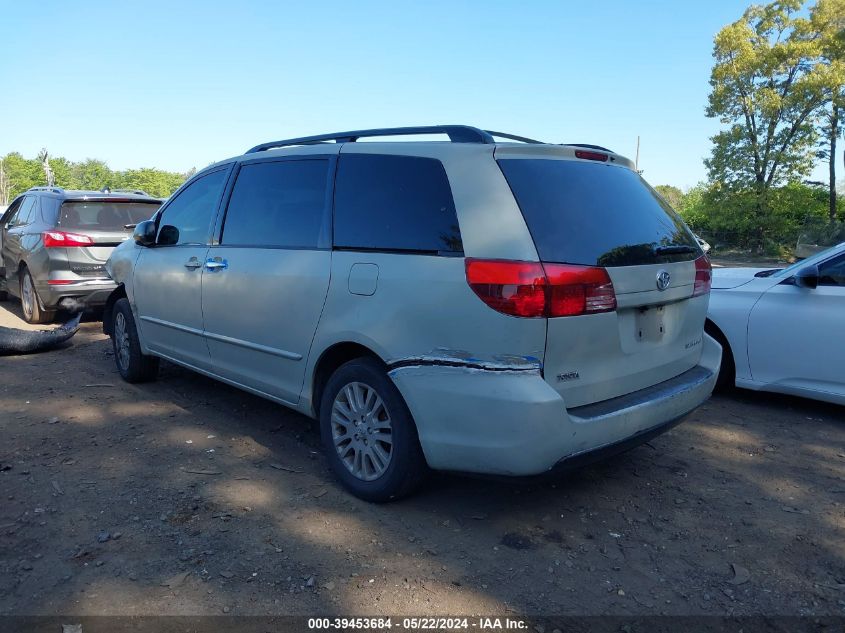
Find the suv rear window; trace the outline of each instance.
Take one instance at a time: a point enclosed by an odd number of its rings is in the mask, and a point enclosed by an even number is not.
[[[542,261],[609,267],[639,265],[691,260],[701,255],[700,248],[689,230],[678,215],[636,172],[623,167],[569,160],[529,159],[499,159],[499,164],[521,209]]]
[[[58,225],[65,229],[82,231],[89,230],[116,231],[127,231],[137,224],[150,219],[159,207],[160,203],[152,202],[90,201],[69,201],[63,203],[59,211]]]
[[[356,250],[380,250],[434,254],[462,253],[463,249],[452,193],[442,162],[432,158],[367,154],[348,154],[340,157],[335,190],[334,247]]]

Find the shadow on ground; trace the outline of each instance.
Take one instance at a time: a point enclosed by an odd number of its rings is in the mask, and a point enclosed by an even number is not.
[[[334,483],[320,451],[317,427],[296,413],[176,367],[164,365],[159,382],[135,386],[122,383],[115,372],[109,344],[94,321],[85,325],[70,347],[48,354],[0,360],[0,614],[418,614],[776,614],[840,614],[845,603],[845,518],[845,417],[841,408],[798,399],[737,392],[712,399],[675,430],[613,460],[540,484],[436,475],[418,496],[389,505],[371,505],[350,497]]]

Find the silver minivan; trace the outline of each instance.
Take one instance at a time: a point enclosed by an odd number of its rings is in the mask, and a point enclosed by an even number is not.
[[[710,396],[720,363],[721,347],[703,332],[711,277],[710,263],[681,219],[623,157],[599,146],[549,144],[461,125],[348,132],[265,143],[240,156],[208,167],[184,184],[151,220],[136,227],[134,239],[117,248],[106,266],[118,286],[107,302],[103,329],[112,336],[118,372],[131,383],[155,378],[160,357],[318,418],[327,458],[341,482],[358,497],[375,501],[394,499],[413,491],[429,469],[514,476],[538,474],[632,447],[671,427]],[[424,134],[425,141],[400,138]]]

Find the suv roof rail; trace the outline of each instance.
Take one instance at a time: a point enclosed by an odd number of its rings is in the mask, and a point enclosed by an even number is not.
[[[28,189],[27,192],[34,191],[48,191],[54,193],[58,193],[60,194],[65,192],[61,187],[53,186],[33,186]]]
[[[132,193],[132,194],[148,196],[149,198],[149,194],[143,190],[139,189],[129,189],[117,188],[103,187],[100,191],[103,193]]]
[[[333,141],[337,143],[350,142],[355,142],[360,138],[386,136],[404,136],[434,134],[446,134],[453,143],[472,143],[495,144],[494,136],[529,143],[541,143],[535,140],[504,133],[486,131],[475,127],[463,125],[437,125],[429,126],[386,128],[352,131],[295,138],[264,143],[250,149],[245,153],[249,154],[287,146],[316,144]]]
[[[544,144],[544,142],[538,140],[520,136],[507,133],[498,132],[490,130],[485,131],[492,136],[495,137],[507,139],[529,144]]]

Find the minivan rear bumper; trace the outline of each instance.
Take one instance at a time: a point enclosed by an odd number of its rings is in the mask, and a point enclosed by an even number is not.
[[[699,364],[675,378],[627,395],[568,410],[562,398],[542,377],[539,369],[489,370],[448,365],[403,365],[390,371],[390,375],[404,397],[415,420],[421,445],[429,465],[435,469],[490,474],[520,476],[541,474],[557,466],[589,461],[595,452],[619,452],[642,442],[670,428],[707,399],[713,391],[721,359],[721,348],[715,340],[705,334]]]

